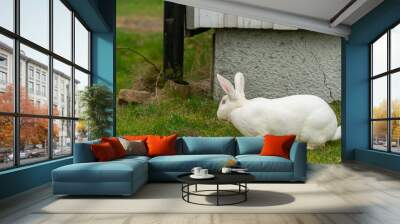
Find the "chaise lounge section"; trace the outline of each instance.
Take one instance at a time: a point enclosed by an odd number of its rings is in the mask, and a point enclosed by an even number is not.
[[[53,170],[53,193],[71,195],[132,195],[142,186],[149,181],[156,182],[169,181],[176,181],[176,177],[181,174],[190,172],[192,168],[198,166],[206,168],[213,172],[217,172],[231,160],[236,160],[241,167],[246,169],[256,177],[256,181],[263,182],[304,182],[306,178],[307,159],[306,154],[306,144],[297,142],[292,145],[289,159],[273,156],[259,156],[260,151],[263,145],[263,137],[182,137],[177,139],[176,146],[177,155],[159,156],[151,158],[146,156],[128,156],[121,159],[105,162],[96,162],[90,146],[100,141],[94,141],[75,144],[74,163]]]

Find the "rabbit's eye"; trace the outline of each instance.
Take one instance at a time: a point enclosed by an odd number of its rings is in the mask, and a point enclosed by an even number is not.
[[[223,100],[222,99],[221,104],[225,104],[225,100]]]

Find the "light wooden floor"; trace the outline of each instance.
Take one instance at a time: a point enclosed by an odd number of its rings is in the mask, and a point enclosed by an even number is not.
[[[363,209],[361,213],[353,214],[150,214],[37,214],[33,212],[39,207],[54,200],[49,186],[43,186],[31,191],[0,202],[0,223],[5,223],[9,224],[14,223],[40,224],[61,223],[77,223],[92,224],[96,223],[113,224],[181,224],[218,224],[222,223],[237,224],[241,223],[245,224],[276,223],[302,223],[306,224],[321,223],[359,223],[400,224],[400,175],[358,164],[346,164],[344,165],[314,165],[310,166],[308,182],[316,183],[322,185],[329,190],[334,192],[346,201],[362,201],[368,205]]]

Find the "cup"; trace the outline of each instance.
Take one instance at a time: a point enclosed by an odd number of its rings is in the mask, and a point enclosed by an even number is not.
[[[200,172],[200,176],[207,176],[208,174],[208,169],[201,169]]]
[[[225,174],[228,173],[229,173],[233,170],[231,168],[227,167],[222,167],[222,168],[221,172]]]
[[[195,168],[192,168],[191,172],[195,175],[197,175],[198,176],[202,174],[200,173],[202,169],[202,167],[194,167]]]

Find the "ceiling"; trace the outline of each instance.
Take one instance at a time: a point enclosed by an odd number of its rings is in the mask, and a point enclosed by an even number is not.
[[[357,21],[370,11],[384,1],[382,0],[244,0],[165,0],[194,7],[253,19],[303,29],[339,36],[346,37],[351,34],[351,25]]]
[[[260,7],[283,11],[294,14],[318,19],[329,20],[352,0],[249,0],[245,3],[256,7]],[[245,1],[235,0],[227,0],[235,3],[241,4]]]

